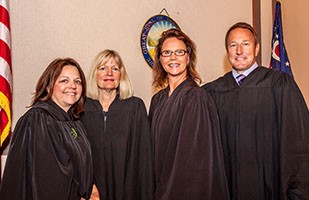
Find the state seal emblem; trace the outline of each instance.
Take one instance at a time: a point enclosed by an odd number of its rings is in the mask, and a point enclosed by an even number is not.
[[[140,40],[141,46],[141,50],[145,60],[151,68],[153,66],[155,53],[155,48],[162,33],[163,32],[169,29],[174,28],[180,29],[180,28],[175,21],[168,16],[160,14],[152,17],[145,23],[142,29]]]

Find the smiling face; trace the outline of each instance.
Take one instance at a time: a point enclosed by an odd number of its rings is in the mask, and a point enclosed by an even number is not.
[[[59,76],[56,80],[53,88],[52,97],[51,97],[54,102],[65,111],[67,112],[73,104],[74,104],[80,99],[83,88],[82,87],[82,81],[78,70],[75,66],[69,65],[67,65],[63,67],[61,72]]]
[[[120,75],[121,77],[120,69],[119,65],[113,57],[112,57],[103,65],[98,67],[96,77],[97,75],[97,85],[100,90],[114,90],[116,91],[119,86],[120,82]]]
[[[227,42],[227,48],[228,58],[233,68],[240,74],[251,67],[256,61],[256,56],[258,55],[259,51],[259,44],[255,44],[255,40],[253,35],[249,30],[242,28],[237,28],[233,30],[229,33],[229,34]]]
[[[187,65],[189,62],[189,56],[187,52],[183,55],[175,55],[175,51],[183,50],[187,51],[186,46],[184,42],[174,37],[173,37],[166,39],[163,43],[161,52],[160,61],[163,68],[167,73],[169,79],[172,78],[176,78],[184,80],[187,78]],[[167,51],[171,51],[172,53],[171,55],[166,57],[162,56],[162,52],[166,52]]]

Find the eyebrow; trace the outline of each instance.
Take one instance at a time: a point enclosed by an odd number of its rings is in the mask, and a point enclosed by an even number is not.
[[[239,43],[237,41],[233,40],[234,41],[231,41],[227,44],[234,43]],[[250,40],[244,40],[240,43],[246,42],[250,42]]]
[[[60,76],[57,78],[65,78],[70,79],[70,77],[68,76]],[[73,78],[73,80],[77,79],[81,79],[81,77],[75,77],[77,78]]]
[[[120,68],[121,67],[117,64],[110,66],[102,65],[98,66],[98,68],[105,67],[116,67]]]

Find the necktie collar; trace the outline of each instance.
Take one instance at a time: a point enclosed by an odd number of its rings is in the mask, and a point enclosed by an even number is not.
[[[241,85],[246,77],[247,76],[243,74],[239,74],[236,78],[236,80],[239,86],[240,85]]]

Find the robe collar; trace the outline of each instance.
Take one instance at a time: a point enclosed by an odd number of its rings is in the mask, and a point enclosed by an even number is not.
[[[54,118],[61,121],[70,121],[74,120],[73,114],[71,110],[70,110],[67,112],[66,112],[61,108],[53,101],[50,99],[51,100],[44,101],[40,101],[36,102],[34,106],[31,108],[37,109],[41,109],[48,113],[50,115]]]
[[[176,93],[184,87],[188,85],[194,86],[197,85],[195,81],[191,78],[188,78],[186,79],[176,87],[172,94],[172,96],[175,92]],[[168,94],[170,89],[170,88],[168,85],[164,90],[165,93]]]

